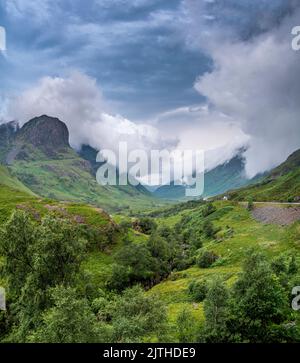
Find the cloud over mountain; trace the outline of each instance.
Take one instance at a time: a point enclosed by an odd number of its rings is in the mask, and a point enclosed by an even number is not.
[[[300,146],[299,136],[300,132],[300,55],[291,49],[291,29],[300,19],[300,8],[291,15],[285,12],[275,13],[277,21],[274,26],[275,20],[270,17],[260,26],[255,26],[262,31],[258,34],[253,34],[247,39],[240,38],[236,28],[230,27],[230,31],[233,35],[229,38],[226,23],[221,21],[217,23],[224,26],[226,37],[222,37],[222,33],[212,25],[210,34],[198,34],[198,40],[206,39],[205,47],[213,60],[214,66],[212,71],[200,76],[196,82],[195,87],[199,93],[207,98],[208,103],[212,105],[214,110],[226,115],[240,125],[242,131],[249,136],[249,148],[245,154],[246,158],[246,169],[249,176],[253,176],[257,173],[271,168],[281,162],[292,152]],[[295,8],[295,2],[291,1],[285,4]],[[215,117],[212,113],[209,118],[213,122]],[[262,2],[261,6],[266,6],[266,2]]]
[[[73,147],[78,148],[83,144],[88,144],[98,149],[109,149],[117,151],[119,141],[128,141],[129,148],[139,148],[147,150],[151,148],[157,148],[162,146],[166,141],[161,138],[157,129],[149,125],[143,124],[137,124],[121,116],[110,113],[100,90],[95,80],[79,72],[73,72],[70,76],[65,78],[55,77],[47,77],[43,78],[34,86],[26,90],[11,101],[8,107],[8,113],[10,117],[16,119],[22,124],[35,116],[45,114],[59,118],[67,124],[70,132],[70,142]]]

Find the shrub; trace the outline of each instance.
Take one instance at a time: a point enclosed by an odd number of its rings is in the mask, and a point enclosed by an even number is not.
[[[192,300],[196,302],[202,302],[206,297],[208,289],[205,281],[200,281],[194,280],[189,284],[188,289],[188,293]]]
[[[197,265],[201,268],[207,268],[211,266],[219,257],[212,251],[204,251],[198,256],[197,261]]]
[[[254,203],[252,198],[249,198],[247,207],[248,211],[252,211],[254,207]]]
[[[203,232],[207,238],[214,238],[217,232],[217,231],[214,227],[211,221],[205,221],[203,225]]]
[[[207,203],[209,204],[206,204],[204,208],[203,207],[202,215],[204,218],[208,216],[216,211],[216,207],[211,203]]]
[[[136,221],[134,225],[134,228],[145,234],[150,234],[157,228],[157,224],[155,222],[152,218],[145,217]]]

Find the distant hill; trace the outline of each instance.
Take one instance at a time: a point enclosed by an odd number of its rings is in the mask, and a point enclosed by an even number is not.
[[[252,182],[252,180],[247,179],[245,173],[245,164],[244,159],[241,151],[239,154],[229,161],[205,173],[205,187],[203,197],[215,196],[216,195],[221,194],[231,189],[237,188],[248,184]],[[174,185],[174,181],[171,185],[166,185],[156,189],[153,193],[156,197],[175,200],[179,200],[186,199],[185,194],[185,186],[179,185]]]
[[[103,186],[98,184],[95,177],[95,165],[85,155],[85,159],[69,146],[69,133],[66,125],[58,119],[44,115],[35,118],[26,123],[21,129],[12,129],[11,125],[2,126],[1,136],[6,141],[2,144],[2,163],[7,165],[10,172],[22,183],[35,194],[53,199],[76,202],[88,203],[111,210],[116,210],[134,208],[147,208],[158,203],[143,187],[125,186]],[[91,153],[91,149],[87,150]]]
[[[96,161],[97,156],[99,151],[92,147],[88,145],[83,145],[78,153],[82,158],[88,161],[89,161],[90,165],[91,165],[93,174],[96,175],[98,168],[105,163],[100,163]],[[143,194],[149,196],[152,194],[144,186],[139,183],[138,185],[134,186],[133,186],[128,183],[128,185],[124,186],[118,185],[118,188],[123,191],[127,193],[133,188]],[[118,184],[119,176],[119,172],[117,169],[117,182]]]
[[[279,201],[300,202],[300,149],[291,154],[285,162],[280,165],[269,172],[265,178],[263,178],[261,182],[251,186],[237,190],[231,191],[229,194],[229,198],[237,200],[245,200],[252,198],[257,201]]]

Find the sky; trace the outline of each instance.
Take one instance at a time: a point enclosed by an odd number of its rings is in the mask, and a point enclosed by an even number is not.
[[[58,117],[69,126],[72,147],[78,148],[85,142],[96,148],[114,148],[120,140],[127,140],[132,148],[192,148],[205,150],[207,168],[211,168],[230,159],[240,148],[245,148],[246,170],[249,177],[274,167],[300,146],[300,99],[300,53],[292,50],[291,28],[300,24],[300,2],[296,0],[85,0],[0,0],[0,26],[5,27],[7,35],[7,51],[0,53],[0,118],[3,122],[16,118],[21,124],[42,113]]]

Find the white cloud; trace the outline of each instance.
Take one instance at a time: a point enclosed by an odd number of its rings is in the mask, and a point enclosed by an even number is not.
[[[161,130],[162,134],[166,136],[170,134],[178,140],[177,148],[182,149],[204,150],[205,154],[205,168],[210,170],[218,165],[223,163],[235,156],[238,151],[248,143],[249,137],[242,131],[239,123],[234,119],[212,108],[206,104],[183,107],[160,114],[156,120],[157,127]]]
[[[25,91],[17,97],[10,101],[8,109],[8,113],[9,117],[17,120],[22,124],[34,117],[44,114],[51,116],[57,117],[67,124],[70,132],[70,142],[72,146],[78,149],[82,144],[88,144],[98,149],[109,149],[117,151],[117,147],[120,140],[127,141],[129,145],[129,149],[141,148],[147,150],[153,147],[157,147],[167,142],[160,137],[158,130],[151,126],[143,124],[137,124],[119,115],[114,115],[109,113],[101,92],[97,85],[95,80],[79,72],[73,72],[68,78],[61,78],[57,77],[53,78],[49,77],[42,78],[35,86]]]
[[[249,177],[261,172],[265,171],[284,161],[289,154],[300,147],[300,77],[300,55],[291,49],[291,30],[300,18],[300,10],[291,17],[287,17],[279,27],[267,32],[248,41],[230,41],[226,39],[220,39],[220,31],[217,37],[211,32],[206,47],[214,62],[214,67],[213,71],[202,76],[195,82],[195,87],[201,95],[205,96],[218,112],[225,114],[237,123],[245,134],[249,135],[249,148],[245,154],[246,158],[246,170]],[[215,116],[211,115],[206,118],[213,122]]]

